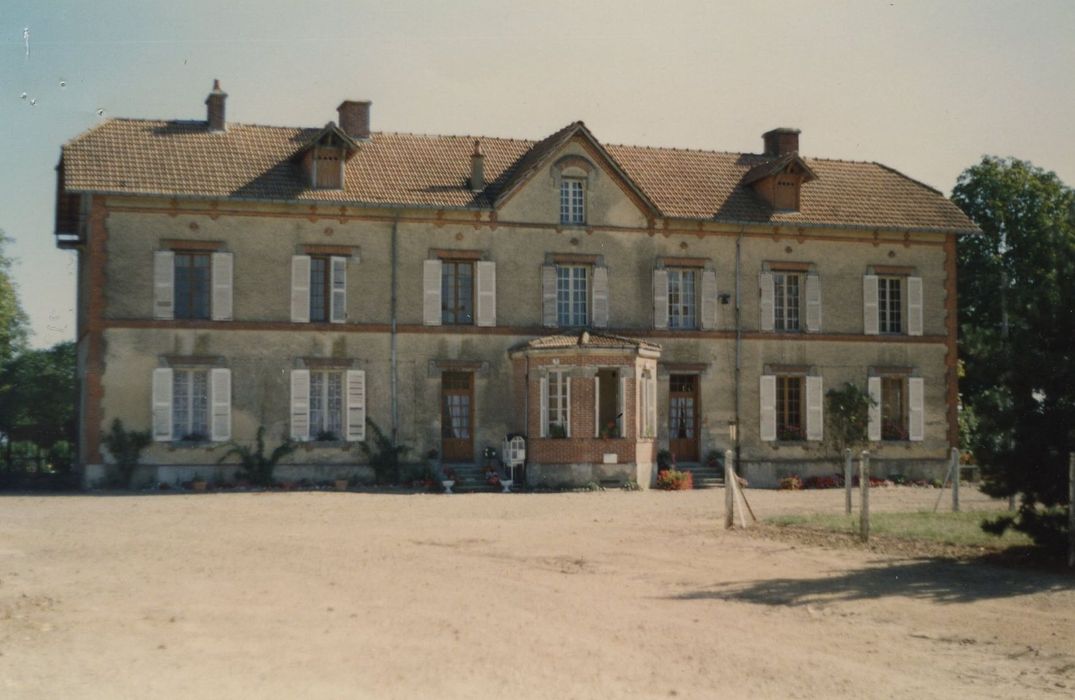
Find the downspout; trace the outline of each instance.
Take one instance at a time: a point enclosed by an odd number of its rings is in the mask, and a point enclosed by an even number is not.
[[[390,392],[391,414],[391,442],[397,445],[399,429],[398,364],[397,335],[398,319],[397,314],[398,258],[398,225],[400,213],[398,209],[392,222],[391,235],[390,267],[391,271],[390,314]]]
[[[734,447],[735,453],[735,466],[737,470],[741,470],[741,434],[740,413],[741,391],[740,387],[742,354],[741,291],[741,246],[743,233],[742,226],[736,240],[735,271],[735,330],[736,334],[735,347],[735,361],[734,380],[735,384],[734,409],[735,431]]]

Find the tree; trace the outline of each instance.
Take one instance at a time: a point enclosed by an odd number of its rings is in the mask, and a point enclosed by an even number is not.
[[[4,248],[12,240],[0,229],[0,367],[4,366],[10,359],[25,347],[28,334],[27,327],[28,319],[19,302],[16,287],[11,277],[12,260],[5,255]]]
[[[867,391],[848,381],[842,388],[829,390],[826,395],[827,438],[838,456],[843,457],[844,450],[868,443],[869,407],[875,403]]]
[[[7,361],[0,369],[0,431],[7,439],[8,455],[13,442],[27,442],[46,452],[60,442],[75,443],[75,403],[76,357],[74,343],[62,342],[48,349],[38,350],[25,350]]]
[[[1018,516],[994,522],[994,531],[1011,525],[1032,535],[1039,544],[1061,544],[1064,532],[1056,507],[1066,502],[1066,469],[1068,452],[1075,449],[1075,271],[1075,195],[1054,175],[1019,159],[987,157],[961,174],[951,198],[984,232],[960,239],[958,257],[960,349],[965,371],[960,383],[963,403],[974,416],[968,441],[982,469],[984,492],[997,496],[1021,495]]]

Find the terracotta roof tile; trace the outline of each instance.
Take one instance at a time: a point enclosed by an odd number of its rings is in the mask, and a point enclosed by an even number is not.
[[[70,191],[320,202],[340,202],[442,208],[485,208],[581,123],[573,123],[540,141],[485,137],[374,133],[346,164],[344,190],[310,189],[293,157],[322,129],[230,124],[226,132],[210,133],[204,121],[169,121],[110,119],[76,138],[63,147],[65,186]],[[936,191],[880,164],[804,158],[818,178],[803,185],[800,212],[773,212],[742,180],[749,170],[772,159],[760,155],[613,145],[605,150],[665,217],[756,223],[935,229],[969,231],[975,228],[957,207]],[[486,190],[475,194],[467,187],[474,139],[479,138],[485,157]]]

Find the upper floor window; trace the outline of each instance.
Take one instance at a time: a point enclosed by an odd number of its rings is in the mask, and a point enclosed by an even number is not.
[[[893,333],[897,334],[902,332],[901,293],[902,278],[898,277],[878,277],[878,309],[879,329],[880,333]]]
[[[310,322],[324,322],[328,320],[330,315],[329,304],[331,296],[331,267],[330,258],[323,256],[311,256],[310,261],[309,318]]]
[[[560,218],[561,224],[570,225],[580,225],[585,223],[585,183],[583,179],[563,177],[561,181],[560,200]]]
[[[158,319],[199,320],[203,319],[230,320],[232,313],[232,254],[224,252],[209,252],[219,248],[219,244],[209,243],[194,243],[187,241],[172,241],[178,250],[162,250],[154,252],[154,317]]]
[[[443,260],[441,267],[441,322],[445,325],[470,325],[474,323],[474,263],[469,260]]]
[[[693,329],[698,327],[697,308],[697,270],[692,268],[668,268],[667,273],[668,307],[668,327],[674,329]]]
[[[774,329],[781,331],[800,331],[801,274],[794,272],[774,271],[773,275],[774,295]]]
[[[562,327],[579,327],[588,325],[589,319],[589,280],[590,266],[582,265],[556,265],[556,300],[558,325]]]
[[[347,316],[347,257],[332,255],[318,254],[292,256],[291,317],[292,322],[324,322],[343,323]]]

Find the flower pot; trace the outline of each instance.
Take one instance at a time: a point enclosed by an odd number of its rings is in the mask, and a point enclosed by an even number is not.
[[[207,488],[207,482],[203,480],[195,480],[191,483],[192,489],[196,492],[205,492]]]
[[[452,488],[456,482],[453,480],[442,480],[441,483],[445,490],[445,493],[450,494],[452,493]]]
[[[336,479],[334,483],[336,491],[346,491],[348,487],[349,483],[349,479]]]
[[[509,493],[514,480],[506,479],[502,479],[500,483],[503,489],[502,492],[505,493]]]

